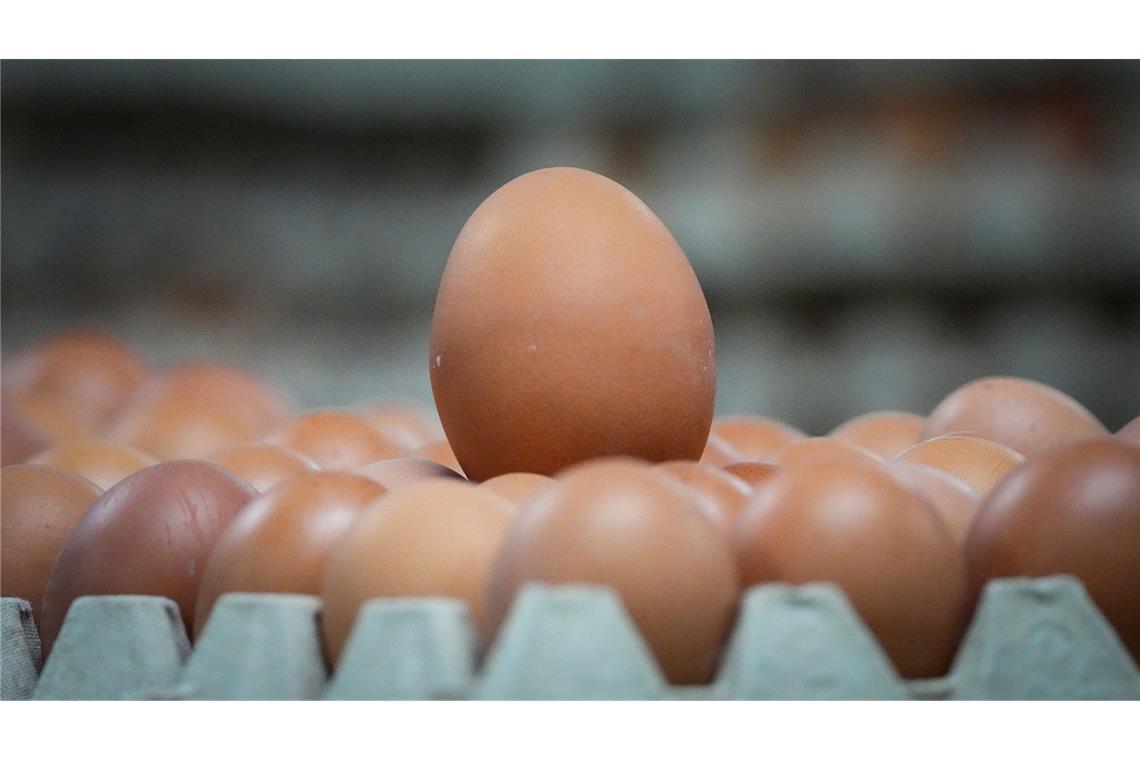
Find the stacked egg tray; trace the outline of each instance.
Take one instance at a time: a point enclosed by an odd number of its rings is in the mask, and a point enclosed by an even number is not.
[[[89,596],[73,603],[48,661],[40,669],[39,639],[26,601],[3,598],[3,699],[88,699],[233,700],[242,699],[640,699],[1140,699],[1140,671],[1078,581],[1066,575],[1042,579],[1004,579],[989,583],[948,677],[921,681],[902,681],[838,587],[830,584],[756,586],[747,592],[715,681],[704,687],[668,686],[616,594],[606,587],[529,585],[521,592],[499,637],[482,662],[478,662],[475,633],[463,603],[448,599],[374,600],[362,608],[339,665],[330,676],[320,646],[318,598],[298,595],[230,594],[220,600],[192,650],[176,605],[166,598],[139,596]]]

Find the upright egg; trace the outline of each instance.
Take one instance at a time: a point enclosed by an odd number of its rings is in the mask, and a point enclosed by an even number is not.
[[[429,367],[433,391],[443,428],[465,474],[478,482],[506,472],[534,472],[551,475],[579,461],[609,455],[629,455],[652,461],[699,458],[709,433],[715,389],[714,340],[711,319],[699,282],[678,243],[651,210],[623,186],[597,174],[573,168],[551,168],[528,173],[504,185],[479,206],[459,233],[443,274],[433,316]]]
[[[44,465],[11,465],[0,468],[0,591],[4,597],[18,597],[28,601],[38,622],[45,589],[54,563],[69,534],[103,491],[97,485],[75,474]]]
[[[30,462],[52,466],[77,474],[91,481],[104,490],[114,485],[127,476],[144,468],[157,463],[156,459],[148,454],[132,447],[101,440],[91,439],[62,444],[44,451],[32,458]]]
[[[981,437],[1004,445],[1026,457],[1058,444],[1107,435],[1108,431],[1100,421],[1078,402],[1054,388],[1029,380],[1012,377],[988,377],[967,383],[947,396],[928,416],[921,438],[927,439],[950,434],[961,433]]]
[[[311,458],[320,468],[328,470],[350,470],[379,460],[400,457],[402,450],[361,418],[352,413],[330,409],[311,412],[295,419],[274,435],[270,436],[269,440],[297,451]]]
[[[301,453],[280,445],[261,442],[255,442],[228,447],[212,454],[207,460],[224,468],[246,480],[259,492],[264,493],[279,484],[296,476],[317,470],[318,466],[313,460]]]
[[[1031,458],[1008,475],[984,501],[968,535],[965,549],[975,596],[990,578],[1071,574],[1079,578],[1134,657],[1140,660],[1140,447],[1107,437],[1055,447]]]
[[[218,538],[240,510],[257,493],[249,484],[218,466],[198,461],[183,460],[157,464],[128,476],[97,499],[69,535],[54,566],[45,591],[41,629],[45,653],[50,649],[72,602],[79,596],[129,594],[154,595],[170,598],[178,604],[185,623],[193,631],[195,602],[203,569]]]
[[[491,574],[482,624],[485,644],[493,639],[520,588],[528,582],[601,584],[614,588],[667,676],[674,683],[703,683],[712,677],[734,618],[739,587],[731,551],[724,533],[677,483],[645,466],[625,461],[603,461],[581,464],[561,476],[556,484],[526,506],[513,524]]]
[[[206,565],[196,602],[195,627],[199,632],[218,598],[229,592],[250,592],[319,594],[328,557],[332,548],[347,532],[351,524],[366,506],[387,492],[383,486],[363,476],[340,472],[308,472],[285,482],[249,503],[221,535]]]
[[[912,413],[897,411],[881,411],[866,414],[853,418],[834,429],[828,436],[834,439],[858,445],[888,460],[918,442],[925,422],[925,418]]]

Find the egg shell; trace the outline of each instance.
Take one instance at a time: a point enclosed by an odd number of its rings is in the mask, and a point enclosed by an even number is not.
[[[728,473],[747,483],[753,491],[764,484],[780,469],[774,464],[758,462],[739,462],[734,464],[727,465],[723,469]]]
[[[412,458],[424,459],[438,463],[460,474],[465,475],[449,444],[446,440],[439,440],[418,449],[410,454]]]
[[[735,461],[766,461],[777,451],[796,441],[807,437],[803,432],[782,422],[765,417],[749,415],[717,417],[713,424],[712,432],[729,445],[741,458]]]
[[[883,464],[839,459],[811,461],[784,468],[756,493],[734,526],[734,546],[745,586],[779,581],[794,584],[829,581],[839,586],[876,637],[901,675],[910,679],[942,676],[949,667],[968,617],[965,563],[951,534],[931,504],[890,475]]]
[[[376,429],[387,439],[399,446],[407,453],[440,439],[442,435],[442,428],[432,412],[413,405],[389,403],[381,403],[365,406],[356,413]]]
[[[742,461],[744,456],[731,447],[725,440],[711,432],[699,460],[700,462],[718,467]]]
[[[105,490],[129,475],[151,465],[156,464],[158,460],[142,451],[131,447],[102,440],[91,439],[62,444],[42,452],[30,460],[32,463],[48,465],[82,476]]]
[[[556,484],[526,506],[514,522],[492,571],[481,629],[485,644],[492,642],[518,591],[528,582],[601,584],[614,588],[670,681],[687,684],[706,682],[712,677],[734,618],[739,584],[725,533],[700,510],[676,481],[647,467],[624,461],[604,461],[579,466],[563,474]]]
[[[5,465],[24,463],[37,453],[51,446],[53,441],[49,434],[32,421],[18,414],[6,402],[0,405],[0,464]]]
[[[675,479],[681,484],[697,493],[706,497],[714,504],[714,519],[726,532],[742,510],[752,490],[747,483],[734,475],[709,465],[688,461],[674,461],[656,465],[657,470]]]
[[[981,494],[965,482],[939,469],[924,464],[896,460],[888,463],[889,470],[905,485],[922,494],[936,510],[953,535],[958,546],[962,546],[981,503]]]
[[[923,440],[956,433],[972,435],[994,441],[1027,456],[1062,443],[1107,435],[1108,431],[1099,420],[1074,399],[1049,386],[1026,379],[1011,377],[989,377],[970,382],[954,391],[938,404],[928,417],[921,436]]]
[[[0,587],[3,597],[21,597],[30,604],[37,622],[41,613],[41,605],[48,579],[55,561],[69,534],[103,491],[97,485],[75,474],[45,465],[24,464],[0,467]]]
[[[336,410],[319,410],[298,417],[267,439],[271,442],[288,447],[309,457],[322,469],[333,470],[350,470],[380,460],[400,457],[403,453],[399,447],[388,440],[363,419],[349,412]]]
[[[1033,456],[1010,473],[984,501],[968,535],[965,548],[974,596],[978,596],[987,581],[993,578],[1071,574],[1079,578],[1136,660],[1140,659],[1140,449],[1110,437],[1062,445]]]
[[[1023,455],[994,441],[967,435],[947,435],[921,442],[901,453],[896,460],[927,465],[943,471],[959,479],[984,496],[1011,470],[1026,459]]]
[[[238,592],[320,594],[327,561],[334,545],[346,535],[352,523],[368,505],[387,492],[382,485],[362,476],[343,472],[306,472],[291,479],[250,502],[232,522],[218,540],[206,565],[196,602],[195,629],[199,633],[215,603],[224,593]]]
[[[889,460],[919,441],[926,419],[913,413],[898,411],[880,411],[866,414],[853,418],[834,429],[828,436],[833,439],[857,445]]]
[[[219,467],[205,462],[184,460],[157,464],[128,476],[98,498],[70,534],[56,562],[45,592],[41,628],[45,654],[50,650],[72,600],[85,595],[157,595],[175,600],[189,630],[193,630],[195,603],[201,575],[214,544],[241,508],[257,494],[250,484]]]
[[[1137,417],[1118,431],[1116,436],[1128,442],[1138,445],[1140,445],[1140,417]]]
[[[516,509],[502,497],[458,480],[432,479],[409,484],[389,492],[361,514],[344,540],[331,552],[322,586],[322,628],[330,662],[337,662],[360,607],[367,600],[380,597],[449,597],[464,600],[476,621],[481,614],[486,575]]]
[[[858,445],[826,437],[811,437],[794,441],[768,455],[768,462],[780,466],[784,466],[817,460],[854,460],[870,463],[881,461],[878,456]]]
[[[207,460],[241,477],[252,485],[257,491],[264,493],[281,483],[296,476],[317,470],[318,466],[312,459],[287,447],[270,443],[247,443],[225,448],[209,456]]]
[[[5,400],[4,405],[12,410],[17,417],[22,420],[28,429],[35,431],[36,435],[47,440],[49,445],[89,439],[96,435],[97,430],[51,399],[34,396],[18,398]]]
[[[532,473],[507,473],[487,480],[480,484],[479,488],[496,493],[516,505],[520,506],[553,484],[555,480],[548,476]]]
[[[461,230],[445,267],[433,315],[429,370],[440,420],[464,472],[478,482],[507,472],[534,472],[551,475],[576,462],[602,456],[626,454],[653,461],[699,458],[710,430],[715,392],[715,361],[712,323],[701,287],[683,251],[653,212],[626,188],[595,173],[573,168],[551,168],[528,173],[504,185],[479,206]]]
[[[431,478],[443,478],[465,480],[459,473],[437,462],[426,459],[407,458],[384,459],[359,467],[354,472],[369,478],[389,489],[393,489],[406,484]]]

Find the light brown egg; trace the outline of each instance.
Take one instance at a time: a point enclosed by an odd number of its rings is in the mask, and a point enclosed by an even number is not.
[[[1134,444],[1140,445],[1140,417],[1137,417],[1118,431],[1116,434],[1117,437]]]
[[[284,446],[270,443],[247,443],[229,447],[214,453],[206,459],[247,480],[259,492],[264,493],[281,483],[294,477],[318,469],[317,463],[305,455]]]
[[[449,441],[465,473],[477,482],[508,472],[534,472],[551,475],[576,462],[602,456],[630,455],[652,461],[699,458],[709,433],[715,392],[714,338],[710,315],[699,283],[683,251],[652,210],[624,187],[598,174],[573,168],[551,168],[528,173],[504,185],[480,205],[460,231],[443,274],[433,316],[429,369],[438,412]]]
[[[442,428],[431,412],[410,404],[378,403],[363,407],[356,413],[371,424],[386,438],[402,448],[406,453],[436,441],[443,437]]]
[[[755,490],[768,481],[779,469],[776,465],[759,462],[741,462],[724,466],[724,471],[738,478],[748,484],[751,489]]]
[[[979,595],[985,583],[991,578],[1072,574],[1080,579],[1134,658],[1140,659],[1140,449],[1122,441],[1109,437],[1059,446],[1034,456],[1009,474],[985,500],[966,540],[966,550],[974,596]]]
[[[56,561],[45,591],[41,628],[45,657],[49,652],[71,603],[80,596],[133,594],[162,596],[176,601],[189,631],[193,631],[195,603],[202,572],[216,541],[242,507],[258,494],[248,483],[219,467],[205,462],[184,460],[157,464],[128,476],[99,497],[71,532]]]
[[[355,473],[367,477],[391,490],[410,483],[431,478],[444,478],[466,480],[457,472],[432,460],[409,458],[384,459],[355,469]]]
[[[411,453],[410,457],[429,460],[440,464],[458,473],[465,475],[449,444],[446,440],[440,440],[422,447]]]
[[[29,461],[35,464],[43,464],[77,474],[98,485],[102,490],[106,490],[127,476],[144,468],[157,463],[157,459],[137,449],[127,446],[100,440],[89,439],[60,445],[42,452]]]
[[[721,438],[714,433],[710,434],[699,461],[703,463],[718,467],[742,461],[744,457]]]
[[[222,534],[208,560],[197,597],[195,619],[196,632],[200,632],[218,597],[231,592],[291,593],[319,595],[328,558],[334,545],[346,535],[351,525],[367,506],[387,492],[383,486],[363,476],[341,472],[306,472],[282,484],[249,503]]]
[[[896,460],[924,464],[946,472],[970,486],[983,496],[989,493],[1005,474],[1024,461],[1025,457],[1013,450],[991,440],[967,435],[948,435],[926,440],[899,454]]]
[[[322,626],[330,661],[337,661],[362,603],[377,597],[451,597],[465,601],[476,621],[481,613],[487,572],[516,510],[512,504],[498,495],[458,480],[432,479],[406,485],[388,493],[362,513],[345,539],[334,549],[328,563],[322,589]]]
[[[881,411],[866,414],[856,417],[837,427],[829,434],[831,438],[860,446],[885,459],[892,458],[919,441],[925,419],[919,415],[898,411]]]
[[[17,357],[4,369],[4,394],[11,400],[33,399],[48,403],[91,432],[100,431],[132,396],[143,382],[147,372],[142,362],[128,346],[110,336],[95,332],[73,332],[57,336],[41,343]]]
[[[751,493],[752,489],[745,481],[723,470],[704,464],[688,461],[674,461],[657,465],[655,469],[675,479],[681,484],[698,494],[707,497],[715,506],[715,520],[727,531],[740,512]]]
[[[554,480],[548,476],[532,473],[508,473],[494,477],[484,482],[478,487],[496,493],[516,505],[520,506],[553,484]]]
[[[853,460],[815,460],[781,469],[753,498],[735,525],[734,545],[745,586],[777,581],[794,584],[829,581],[839,586],[879,641],[901,675],[907,678],[937,677],[947,672],[968,616],[965,564],[946,525],[928,502],[889,474],[883,464]]]
[[[75,474],[48,466],[23,464],[0,467],[0,562],[0,589],[3,596],[23,598],[31,605],[35,621],[39,621],[43,596],[52,567],[69,534],[102,492],[97,485]]]
[[[888,463],[889,469],[901,482],[924,496],[937,511],[953,535],[958,546],[962,546],[971,524],[980,506],[982,495],[965,482],[939,469],[919,463],[896,460]]]
[[[329,409],[311,412],[295,419],[278,432],[269,437],[268,441],[288,447],[309,457],[323,470],[350,470],[380,460],[400,457],[403,453],[399,447],[387,439],[360,417],[348,412]]]
[[[947,396],[929,415],[921,437],[927,439],[957,433],[972,435],[994,441],[1027,456],[1058,444],[1107,435],[1108,431],[1091,413],[1075,400],[1053,388],[1030,380],[1011,377],[988,377],[968,383]]]
[[[782,422],[761,416],[740,415],[716,418],[713,423],[712,431],[742,457],[735,461],[768,461],[774,453],[794,442],[806,438],[804,433]]]
[[[255,378],[239,370],[213,365],[190,364],[177,368],[147,384],[113,423],[110,438],[134,446],[162,460],[206,457],[224,448],[251,441],[266,434],[289,418],[290,406],[284,398]]]
[[[5,400],[4,405],[23,421],[28,428],[34,430],[38,436],[47,440],[52,445],[88,439],[96,435],[95,428],[89,425],[55,402],[46,398],[33,396]]]
[[[556,485],[528,504],[515,520],[491,574],[482,624],[485,645],[492,641],[520,588],[528,582],[603,584],[616,590],[666,675],[674,683],[701,683],[711,679],[734,618],[739,586],[731,552],[723,531],[693,504],[691,495],[665,474],[626,461],[603,461],[578,466],[561,475]]]
[[[13,411],[9,403],[3,402],[0,406],[0,464],[5,465],[24,463],[35,454],[52,445],[53,439],[36,424]]]
[[[768,462],[781,467],[815,460],[855,460],[872,463],[880,461],[878,456],[858,445],[826,437],[811,437],[792,442],[772,453],[768,457]]]

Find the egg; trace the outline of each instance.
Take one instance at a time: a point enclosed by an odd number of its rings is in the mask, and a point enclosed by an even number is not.
[[[694,505],[689,494],[664,474],[625,460],[584,463],[564,473],[554,486],[526,505],[513,524],[491,573],[481,628],[485,644],[493,640],[520,588],[528,582],[602,584],[614,588],[669,680],[678,684],[706,683],[713,675],[734,618],[739,587],[732,554],[723,530]]]
[[[322,629],[330,661],[337,661],[361,605],[369,599],[391,597],[452,597],[466,602],[473,617],[479,619],[487,573],[516,509],[500,496],[458,480],[432,479],[409,484],[391,491],[364,511],[330,556],[322,586]]]
[[[5,395],[14,400],[37,399],[51,404],[91,431],[98,432],[123,407],[144,381],[147,371],[143,363],[128,346],[110,336],[95,332],[73,332],[60,335],[37,345],[15,358],[4,372]]]
[[[487,480],[480,484],[479,488],[496,493],[516,505],[521,505],[543,491],[555,482],[548,476],[532,473],[507,473]]]
[[[1116,434],[1117,437],[1134,444],[1140,445],[1140,417],[1137,417],[1118,431]]]
[[[90,439],[60,445],[42,452],[31,459],[31,463],[48,465],[77,474],[91,481],[104,490],[109,488],[127,476],[144,468],[157,463],[155,458],[137,449],[123,445],[101,440]]]
[[[3,403],[0,407],[0,464],[6,465],[23,463],[40,451],[52,445],[53,439],[36,424],[13,411],[8,403]]]
[[[768,481],[779,469],[775,464],[758,462],[740,462],[723,467],[724,471],[738,478],[747,484],[753,490],[757,489]]]
[[[69,534],[103,491],[97,485],[75,474],[44,465],[6,465],[0,469],[0,577],[0,592],[5,597],[20,597],[30,604],[37,622],[41,613],[41,604],[52,567]]]
[[[317,470],[318,466],[311,458],[284,446],[270,443],[249,443],[223,448],[206,459],[241,477],[251,484],[257,491],[264,493],[277,485],[298,475]]]
[[[230,592],[250,592],[320,594],[327,561],[333,546],[346,535],[352,523],[366,506],[387,492],[383,486],[363,476],[341,472],[307,472],[294,477],[249,503],[231,523],[218,540],[206,564],[196,602],[195,627],[200,632],[218,598]]]
[[[714,335],[706,301],[689,261],[668,230],[644,203],[622,186],[597,174],[573,168],[551,168],[528,173],[502,186],[478,207],[459,233],[444,270],[433,314],[429,366],[431,383],[442,425],[465,475],[478,482],[507,472],[533,472],[551,475],[579,461],[610,455],[629,455],[652,461],[699,458],[706,443],[712,418],[715,389]]]
[[[979,595],[986,582],[991,578],[1071,574],[1080,579],[1134,658],[1140,659],[1140,448],[1108,437],[1062,445],[1033,456],[1008,475],[983,503],[967,537],[965,549],[974,596]]]
[[[833,439],[857,445],[874,453],[881,457],[889,459],[918,442],[926,419],[913,413],[897,411],[881,411],[866,414],[856,417],[837,427],[828,435]]]
[[[967,620],[968,605],[965,563],[947,526],[925,499],[889,475],[884,465],[855,459],[814,460],[782,469],[756,493],[734,526],[733,542],[743,580],[747,586],[772,582],[799,584],[828,581],[840,587],[904,678],[925,678],[943,675],[948,669]]]
[[[878,456],[856,444],[825,437],[811,437],[794,441],[768,455],[768,462],[780,466],[786,466],[791,464],[823,459],[832,460],[855,460],[865,462],[875,462],[880,461]]]
[[[1011,470],[1025,460],[1024,456],[1009,448],[991,440],[968,435],[947,435],[926,440],[899,454],[896,460],[927,465],[943,471],[959,479],[984,496]]]
[[[730,446],[742,457],[738,461],[765,461],[778,450],[807,437],[804,433],[795,428],[773,419],[759,416],[739,415],[718,418],[713,422],[712,431]]]
[[[177,368],[155,379],[140,391],[111,427],[109,437],[140,449],[161,460],[205,457],[223,448],[251,441],[264,435],[285,422],[291,414],[290,405],[286,399],[251,375],[229,367],[201,364],[189,364]]]
[[[710,433],[705,446],[698,461],[707,464],[718,467],[742,461],[744,456],[731,447],[728,443],[714,433]]]
[[[269,437],[269,441],[295,450],[311,458],[320,468],[330,470],[350,470],[379,460],[400,457],[403,453],[399,447],[387,439],[361,418],[349,412],[334,410],[320,410],[303,415],[295,419],[278,432]]]
[[[412,405],[391,403],[379,403],[366,406],[358,411],[358,415],[374,427],[386,438],[407,452],[412,451],[442,438],[442,429],[432,413]]]
[[[413,458],[424,459],[438,463],[458,473],[465,475],[447,440],[440,440],[424,446],[409,454]]]
[[[656,465],[656,470],[676,479],[678,483],[709,499],[715,505],[714,518],[726,531],[743,508],[752,490],[746,482],[730,473],[708,465],[689,461],[674,461]]]
[[[198,461],[185,460],[160,463],[136,472],[106,491],[95,501],[67,538],[49,578],[44,598],[41,632],[46,657],[73,600],[81,596],[130,594],[163,596],[176,601],[188,629],[193,631],[195,602],[202,572],[217,539],[246,503],[258,494],[249,484],[218,466]]]
[[[965,482],[939,469],[923,464],[896,460],[888,463],[888,468],[903,484],[922,494],[938,513],[953,535],[957,545],[962,546],[968,531],[981,504],[981,494]]]
[[[445,478],[465,480],[460,474],[451,469],[431,460],[411,458],[384,459],[355,469],[355,473],[367,477],[389,489],[395,488],[413,482],[433,478]]]
[[[1012,377],[989,377],[970,382],[951,393],[930,413],[920,438],[927,439],[955,433],[964,433],[997,442],[1025,456],[1029,456],[1057,444],[1107,435],[1108,431],[1091,413],[1075,400],[1053,388],[1030,380]]]
[[[11,410],[15,416],[22,420],[27,428],[35,431],[36,435],[48,441],[49,445],[87,439],[97,435],[95,428],[74,415],[62,406],[48,398],[32,396],[5,400],[3,405]]]

